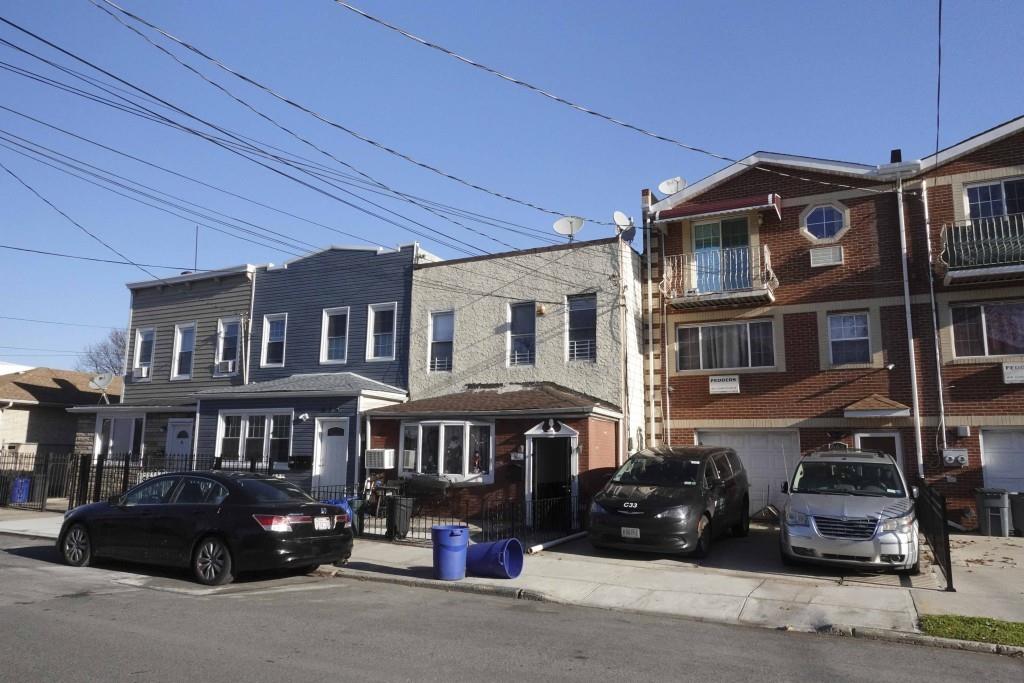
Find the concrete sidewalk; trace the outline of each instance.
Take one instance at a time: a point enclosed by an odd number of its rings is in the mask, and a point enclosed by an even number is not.
[[[0,508],[0,534],[8,534],[56,540],[63,522],[63,513],[57,512],[44,512],[14,509],[10,508]]]

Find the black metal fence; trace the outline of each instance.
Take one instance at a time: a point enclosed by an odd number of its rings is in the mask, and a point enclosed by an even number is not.
[[[946,580],[946,591],[954,591],[949,535],[948,517],[945,497],[935,489],[922,481],[918,483],[918,494],[916,500],[916,515],[918,519],[920,529],[931,549],[935,562],[940,568]]]
[[[12,507],[33,510],[67,510],[68,497],[76,480],[76,460],[71,454],[61,453],[8,452],[0,453],[0,506]]]

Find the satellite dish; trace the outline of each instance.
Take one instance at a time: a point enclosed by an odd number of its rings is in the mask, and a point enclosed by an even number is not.
[[[584,219],[579,217],[572,216],[561,218],[553,223],[553,228],[556,233],[562,235],[567,236],[571,242],[575,234],[580,231],[584,223]]]
[[[89,382],[89,386],[102,392],[113,382],[114,375],[110,373],[102,373],[93,377]]]
[[[621,211],[615,211],[613,214],[613,221],[620,231],[624,231],[633,226],[633,219]]]
[[[685,188],[687,184],[685,180],[681,177],[675,177],[663,181],[658,185],[658,189],[662,194],[669,195],[675,194]]]

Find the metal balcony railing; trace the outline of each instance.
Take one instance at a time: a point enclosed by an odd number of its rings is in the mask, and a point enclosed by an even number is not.
[[[943,250],[941,258],[949,269],[981,268],[995,266],[1024,265],[1024,214],[1014,214],[988,218],[963,220],[943,226]]]
[[[771,254],[767,245],[701,250],[696,252],[665,256],[663,264],[663,277],[660,287],[663,294],[670,299],[694,298],[712,294],[729,294],[737,292],[763,291],[767,294],[774,292],[778,282],[771,265]]]
[[[576,340],[570,339],[568,343],[568,352],[570,361],[592,361],[596,360],[596,339],[578,339]]]

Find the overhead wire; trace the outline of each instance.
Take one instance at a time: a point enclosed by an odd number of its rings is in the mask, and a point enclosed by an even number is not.
[[[74,322],[49,320],[0,315],[0,320],[6,320],[20,322],[25,322],[39,324],[48,324],[64,326],[70,326],[103,329],[120,329],[121,325],[102,325],[90,323],[80,323]]]
[[[56,252],[35,249],[4,244],[0,244],[0,248],[10,250],[41,255],[102,263],[124,265],[136,265],[128,261],[120,260],[106,259],[81,255]],[[140,263],[140,265],[152,268],[159,268],[180,271],[186,271],[207,272],[203,269],[197,269],[190,266],[176,266]]]

